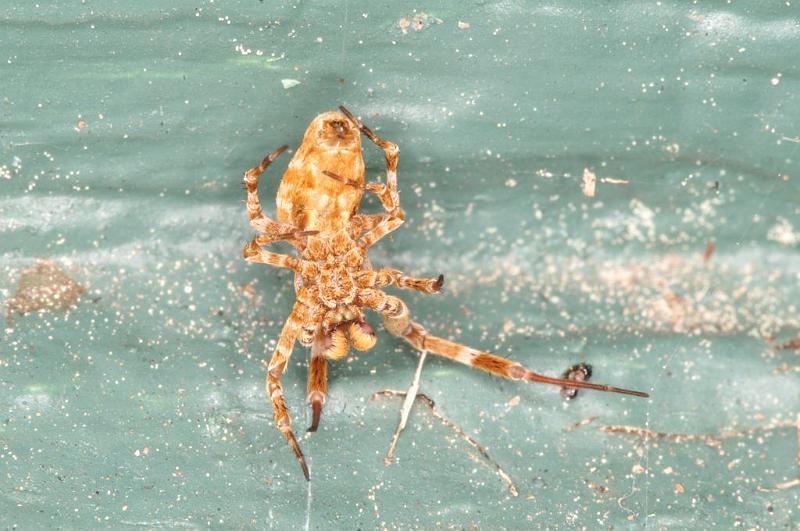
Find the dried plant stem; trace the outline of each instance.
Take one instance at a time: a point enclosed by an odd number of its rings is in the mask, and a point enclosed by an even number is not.
[[[695,434],[679,433],[657,432],[643,427],[623,425],[607,425],[599,427],[598,431],[609,433],[628,435],[656,440],[663,440],[671,442],[678,443],[697,441],[703,442],[712,447],[718,447],[723,439],[742,437],[761,432],[770,431],[777,429],[783,429],[795,426],[794,421],[784,421],[771,423],[764,426],[735,431],[733,430],[726,430],[713,434]]]
[[[797,418],[796,425],[797,446],[796,463],[800,468],[800,413]]]
[[[475,449],[491,466],[507,486],[512,496],[517,497],[518,493],[517,488],[509,474],[491,457],[486,449],[472,437],[465,432],[462,428],[453,422],[438,411],[435,406],[435,402],[425,394],[418,393],[415,398],[422,401],[430,410],[433,416],[440,420],[445,426],[451,429],[462,439]],[[374,393],[373,398],[402,396],[406,397],[404,403],[408,401],[408,396],[414,396],[402,391],[388,389],[384,389]]]
[[[666,441],[677,443],[696,441],[703,442],[713,448],[720,448],[722,440],[747,436],[757,433],[772,431],[778,429],[795,428],[797,436],[797,451],[795,462],[800,468],[800,415],[796,421],[788,421],[772,422],[764,426],[751,428],[743,430],[727,430],[714,434],[693,434],[658,432],[641,427],[624,425],[608,425],[599,427],[598,431],[617,434],[630,435],[641,438]],[[800,475],[799,477],[776,484],[774,488],[756,487],[760,492],[773,492],[779,490],[784,490],[800,486]]]
[[[420,385],[421,373],[427,354],[427,350],[421,350],[419,360],[412,383],[405,394],[405,398],[401,407],[400,414],[400,420],[394,433],[388,450],[384,460],[385,467],[391,465],[396,447],[400,434],[405,428],[412,407]]]
[[[775,485],[775,490],[784,490],[795,487],[800,486],[800,474],[798,477],[794,479],[779,483]],[[798,415],[795,427],[796,427],[797,447],[796,459],[795,460],[799,468],[800,466],[800,415]]]

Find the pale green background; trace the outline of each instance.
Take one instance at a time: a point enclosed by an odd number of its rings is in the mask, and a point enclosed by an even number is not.
[[[603,424],[628,424],[671,433],[715,433],[792,422],[800,412],[800,373],[774,370],[800,363],[791,351],[774,352],[765,338],[784,340],[800,334],[800,170],[800,26],[797,2],[349,2],[5,2],[0,19],[0,297],[12,296],[20,271],[42,256],[53,258],[91,289],[74,313],[21,317],[0,343],[0,524],[6,528],[426,528],[661,528],[798,528],[800,489],[769,490],[798,476],[796,429],[780,428],[725,440],[717,450],[701,442],[642,441],[595,431]],[[482,443],[513,478],[521,493],[514,499],[489,466],[427,412],[415,412],[397,450],[399,463],[386,469],[381,461],[397,418],[398,400],[370,401],[373,391],[409,385],[416,359],[409,347],[380,331],[378,348],[334,367],[331,398],[318,433],[302,440],[314,479],[308,485],[276,428],[263,389],[264,368],[294,295],[288,273],[244,264],[239,252],[252,233],[246,221],[241,173],[281,143],[297,146],[309,120],[343,102],[401,148],[399,180],[407,225],[372,251],[373,262],[422,275],[446,274],[448,290],[439,297],[403,293],[419,320],[432,331],[520,360],[533,369],[555,375],[580,359],[595,365],[595,381],[648,390],[651,401],[587,392],[567,405],[554,388],[501,381],[437,358],[428,362],[421,384],[443,413]],[[284,381],[299,433],[307,425],[305,351],[298,349]],[[580,193],[585,167],[629,185],[599,184],[595,198]],[[286,155],[268,173],[261,188],[269,213]],[[401,33],[398,21],[426,12],[425,28]],[[380,177],[383,157],[368,146],[369,178]],[[718,249],[706,266],[701,256],[709,238]],[[599,418],[574,432],[565,429],[593,415]],[[247,282],[256,287],[252,301],[240,289]],[[301,82],[285,90],[282,78]]]

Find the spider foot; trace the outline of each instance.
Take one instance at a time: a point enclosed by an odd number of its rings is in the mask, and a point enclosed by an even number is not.
[[[441,291],[443,287],[444,283],[444,275],[440,274],[436,280],[432,285],[432,290],[437,293]]]
[[[296,439],[294,433],[290,430],[286,430],[288,431],[283,431],[283,433],[294,453],[302,469],[304,475],[307,481],[310,481],[310,475],[308,467],[303,454]]]
[[[320,420],[322,409],[322,398],[318,396],[313,397],[311,402],[312,414],[312,421],[311,426],[306,430],[309,432],[316,432],[318,428]]]

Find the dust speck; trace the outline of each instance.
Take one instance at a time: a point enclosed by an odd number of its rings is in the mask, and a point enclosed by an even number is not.
[[[792,246],[800,243],[800,233],[794,230],[794,228],[788,220],[782,217],[777,217],[777,223],[768,230],[767,239],[778,243],[785,246]]]
[[[409,28],[412,28],[418,32],[434,24],[442,24],[443,20],[423,12],[403,17],[398,21],[398,26],[404,34],[408,33]]]

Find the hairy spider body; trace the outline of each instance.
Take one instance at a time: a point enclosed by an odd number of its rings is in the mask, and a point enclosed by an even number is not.
[[[243,248],[246,261],[293,269],[295,273],[296,301],[282,331],[267,371],[267,393],[273,405],[275,422],[293,450],[307,480],[311,475],[292,429],[280,379],[287,366],[295,342],[311,348],[308,377],[308,399],[314,416],[309,431],[316,431],[328,392],[327,361],[343,359],[352,347],[363,352],[376,344],[375,332],[365,319],[364,310],[369,309],[382,315],[385,329],[415,347],[505,378],[558,385],[570,388],[584,388],[647,397],[646,393],[582,381],[548,377],[531,371],[516,362],[428,334],[424,328],[410,319],[408,308],[400,298],[384,293],[381,288],[392,285],[431,294],[440,292],[444,278],[413,278],[393,269],[373,269],[366,253],[370,246],[402,225],[405,215],[400,207],[396,173],[399,150],[396,145],[380,138],[341,106],[341,112],[324,112],[312,121],[280,184],[277,196],[278,222],[268,218],[262,211],[257,191],[258,177],[288,146],[282,146],[245,174],[244,181],[248,191],[247,208],[251,226],[261,233]],[[384,151],[387,171],[385,184],[365,183],[361,139],[361,132]],[[385,212],[378,214],[360,214],[359,206],[364,191],[376,194]],[[287,241],[296,248],[298,256],[275,253],[264,247],[278,241]]]

